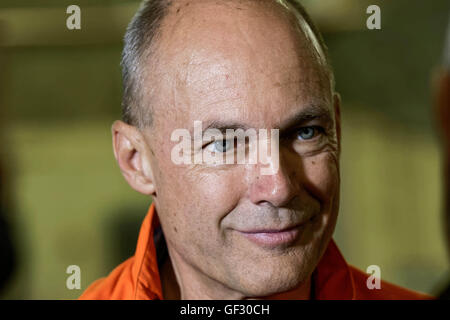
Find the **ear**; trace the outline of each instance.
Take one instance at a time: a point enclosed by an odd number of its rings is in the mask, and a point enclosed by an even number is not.
[[[141,131],[135,127],[127,124],[121,121],[115,121],[112,126],[113,148],[115,157],[122,173],[125,179],[133,189],[145,195],[155,195],[155,189],[152,169],[150,163],[150,149]]]
[[[335,116],[336,130],[338,142],[339,153],[340,155],[341,149],[341,109],[340,111],[341,105],[341,98],[339,93],[334,93],[333,96],[333,100],[334,112]]]

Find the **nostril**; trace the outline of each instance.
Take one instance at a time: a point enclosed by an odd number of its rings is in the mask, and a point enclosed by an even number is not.
[[[284,205],[292,199],[297,192],[296,188],[296,184],[293,180],[296,176],[296,172],[280,172],[279,174],[273,175],[255,176],[255,179],[251,185],[249,191],[250,198],[253,203],[258,204],[266,202],[276,207]]]

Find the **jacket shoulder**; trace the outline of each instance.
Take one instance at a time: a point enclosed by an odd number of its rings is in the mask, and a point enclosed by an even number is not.
[[[81,300],[127,300],[134,299],[134,283],[132,279],[132,271],[133,257],[128,259],[115,268],[108,276],[94,281],[83,293],[79,298]]]
[[[381,284],[379,289],[369,289],[367,286],[367,280],[369,276],[368,274],[352,266],[348,266],[352,275],[355,288],[355,299],[362,300],[425,300],[432,299],[435,298],[429,295],[404,288],[383,280],[381,280]]]

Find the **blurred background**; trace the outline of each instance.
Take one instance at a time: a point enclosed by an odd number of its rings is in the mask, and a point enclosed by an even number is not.
[[[140,1],[112,0],[0,0],[0,243],[0,299],[75,299],[94,280],[107,274],[118,264],[133,254],[140,225],[152,200],[134,192],[122,177],[112,154],[110,127],[113,120],[120,118],[121,78],[119,63],[125,29]],[[321,30],[329,49],[343,103],[343,135],[341,207],[334,238],[349,263],[365,270],[370,265],[380,265],[382,279],[423,292],[435,294],[447,277],[448,263],[443,231],[443,177],[440,145],[437,137],[433,112],[432,75],[441,63],[450,8],[449,0],[420,1],[306,0],[304,4]],[[73,264],[81,267],[81,290],[66,289],[66,268]],[[68,30],[66,9],[71,3],[81,6],[81,30]],[[381,30],[368,30],[366,9],[371,3],[381,7]]]

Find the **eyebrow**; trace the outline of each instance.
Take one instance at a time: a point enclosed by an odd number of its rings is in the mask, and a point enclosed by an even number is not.
[[[283,121],[274,128],[280,130],[280,136],[284,135],[288,133],[302,124],[315,120],[318,120],[322,122],[326,125],[329,125],[333,123],[330,109],[320,105],[309,105],[289,118]],[[247,124],[234,121],[229,121],[217,119],[210,122],[209,121],[207,126],[203,128],[202,133],[203,133],[209,129],[217,129],[225,134],[227,129],[238,130],[236,129],[241,129],[245,131],[249,129],[254,128]]]
[[[326,126],[333,124],[333,120],[330,109],[321,105],[309,105],[295,114],[291,117],[281,123],[278,127],[280,131],[280,136],[290,132],[291,130],[296,128],[301,125],[314,120],[320,121]]]
[[[226,130],[236,130],[241,129],[245,131],[251,128],[251,127],[245,124],[237,122],[234,122],[222,120],[215,120],[211,122],[203,129],[203,133],[209,129],[217,129],[223,133],[223,134],[226,133]]]

